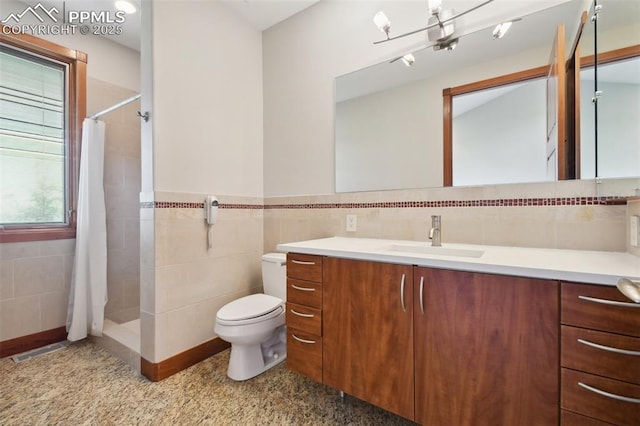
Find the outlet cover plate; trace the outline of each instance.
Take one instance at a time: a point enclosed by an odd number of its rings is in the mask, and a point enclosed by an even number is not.
[[[353,214],[350,214],[346,215],[346,231],[349,232],[356,232],[357,230],[357,215]]]

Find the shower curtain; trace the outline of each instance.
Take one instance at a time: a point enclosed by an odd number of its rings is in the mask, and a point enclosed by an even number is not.
[[[88,334],[101,336],[104,318],[104,308],[107,301],[107,271],[106,213],[103,180],[105,122],[86,118],[83,123],[77,214],[77,224],[75,254],[69,300],[67,319],[68,341],[75,341],[85,338]]]

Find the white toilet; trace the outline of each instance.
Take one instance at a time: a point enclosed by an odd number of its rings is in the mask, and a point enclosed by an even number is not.
[[[240,381],[252,378],[283,361],[286,357],[285,301],[286,297],[286,255],[282,253],[270,253],[262,255],[262,273],[264,294],[253,294],[233,301],[223,306],[217,313],[214,331],[222,339],[231,343],[231,351],[228,369],[228,375],[231,379]]]

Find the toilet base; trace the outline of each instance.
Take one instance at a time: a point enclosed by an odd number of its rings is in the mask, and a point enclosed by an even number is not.
[[[247,380],[260,374],[280,363],[286,359],[286,341],[282,342],[279,337],[283,334],[284,326],[280,326],[274,333],[273,337],[264,342],[255,344],[232,344],[228,369],[227,374],[232,380],[241,381]]]

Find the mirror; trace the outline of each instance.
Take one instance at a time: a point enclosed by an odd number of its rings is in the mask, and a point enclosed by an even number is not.
[[[640,116],[640,18],[640,2],[632,0],[596,0],[601,7],[594,24],[590,19],[585,28],[584,42],[581,54],[585,60],[581,72],[581,95],[580,118],[581,150],[580,177],[584,179],[635,177],[640,176],[640,128],[637,121]],[[597,50],[598,54],[597,67],[594,67],[594,54]],[[601,92],[596,102],[592,102],[596,91]],[[594,5],[589,12],[590,17],[594,15]],[[597,39],[597,47],[593,41]]]
[[[442,88],[452,87],[540,66],[547,63],[557,25],[563,23],[568,37],[567,48],[571,48],[581,12],[585,9],[586,1],[573,0],[527,16],[521,21],[514,23],[508,35],[501,39],[493,40],[491,34],[493,27],[463,36],[455,51],[434,51],[429,48],[413,53],[417,61],[409,68],[400,61],[382,63],[336,78],[335,144],[336,158],[336,192],[432,187],[443,186]],[[539,173],[534,176],[510,176],[498,167],[493,183],[508,183],[539,180]],[[519,86],[509,90],[513,96],[526,88]],[[478,179],[469,179],[466,184],[480,185]],[[492,137],[475,137],[485,143]],[[485,149],[485,153],[495,151],[490,147]]]

